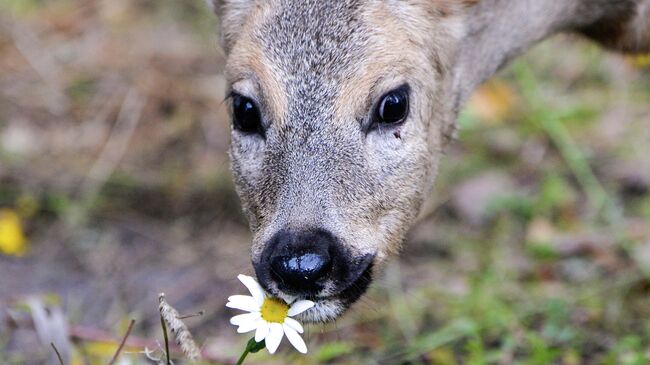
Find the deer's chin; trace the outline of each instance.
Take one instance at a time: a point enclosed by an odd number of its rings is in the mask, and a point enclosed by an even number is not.
[[[338,293],[329,296],[306,298],[315,302],[315,306],[298,316],[303,322],[320,323],[325,323],[335,320],[342,315],[366,292],[372,281],[372,271],[373,265],[370,263],[354,282]]]

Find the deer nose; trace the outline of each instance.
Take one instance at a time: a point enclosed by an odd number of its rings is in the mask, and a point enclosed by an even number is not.
[[[291,231],[284,230],[277,233],[267,244],[258,263],[254,264],[257,276],[261,283],[268,288],[274,285],[283,292],[294,295],[314,295],[323,289],[324,284],[330,277],[338,264],[332,255],[336,250],[337,240],[330,234],[323,230]]]
[[[274,280],[282,284],[289,289],[294,291],[302,289],[311,292],[318,290],[318,281],[324,277],[331,270],[331,261],[328,252],[311,252],[307,251],[294,255],[274,257],[271,263],[271,274]]]

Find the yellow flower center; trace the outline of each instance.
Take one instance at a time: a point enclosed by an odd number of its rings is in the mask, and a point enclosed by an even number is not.
[[[278,298],[266,298],[263,303],[261,309],[261,315],[264,320],[268,322],[275,323],[283,323],[288,314],[289,306],[285,302]]]

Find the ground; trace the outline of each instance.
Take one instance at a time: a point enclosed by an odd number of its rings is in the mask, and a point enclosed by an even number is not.
[[[228,295],[245,292],[235,274],[252,272],[248,257],[250,238],[231,180],[226,152],[229,141],[222,70],[223,56],[216,43],[216,21],[199,0],[0,0],[0,253],[0,344],[0,364],[39,364],[53,354],[49,339],[72,334],[71,363],[107,364],[131,317],[137,321],[122,360],[126,363],[153,363],[140,353],[146,346],[155,350],[162,339],[157,309],[159,291],[183,313],[205,312],[185,321],[212,363],[232,363],[249,337],[237,334],[227,321],[234,313],[224,307]],[[306,357],[291,351],[285,339],[279,355],[251,354],[250,363],[425,364],[642,364],[650,362],[650,80],[650,58],[613,55],[577,37],[562,36],[543,43],[478,90],[461,118],[459,138],[448,151],[429,205],[407,239],[400,259],[391,263],[359,304],[335,324],[309,326],[305,336],[311,353]],[[37,314],[45,307],[60,325],[45,330]]]

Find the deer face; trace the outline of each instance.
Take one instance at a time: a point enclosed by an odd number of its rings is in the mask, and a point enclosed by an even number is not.
[[[449,83],[446,73],[459,31],[459,22],[454,14],[456,1],[322,0],[228,0],[214,4],[221,21],[223,44],[228,56],[226,72],[231,90],[232,123],[232,141],[230,153],[236,185],[253,234],[252,260],[258,280],[270,292],[286,299],[309,298],[317,305],[305,314],[305,320],[324,321],[334,319],[360,297],[370,284],[373,274],[387,258],[396,253],[434,178],[452,113],[445,91]]]

